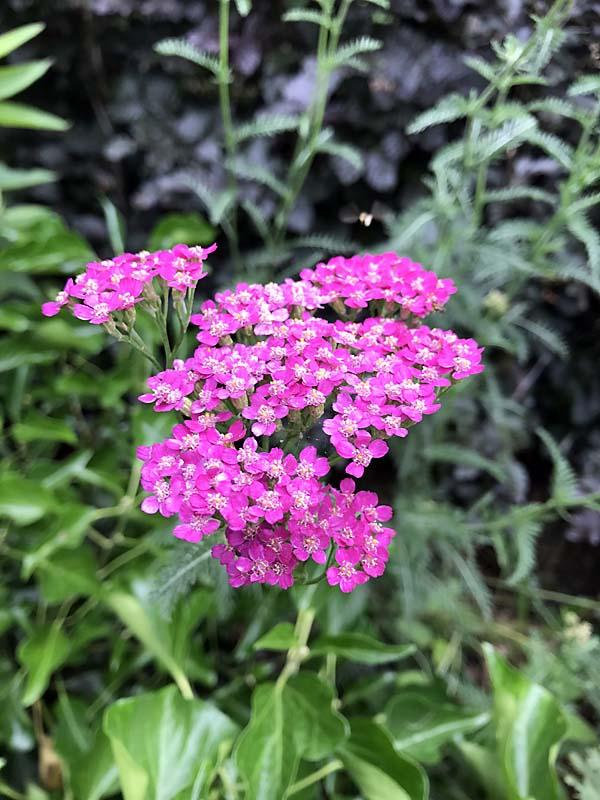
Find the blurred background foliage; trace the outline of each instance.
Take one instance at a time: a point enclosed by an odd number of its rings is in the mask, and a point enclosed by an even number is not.
[[[12,798],[180,798],[471,798],[600,798],[597,728],[600,711],[597,556],[600,539],[599,218],[600,10],[596,2],[551,3],[385,0],[330,3],[156,0],[5,0],[0,17],[0,121],[3,143],[0,177],[0,416],[0,554],[0,794]],[[230,589],[196,549],[170,540],[168,523],[139,512],[135,446],[163,438],[172,422],[135,403],[148,372],[144,361],[69,317],[41,319],[39,303],[93,255],[198,242],[220,241],[206,293],[239,279],[268,280],[291,274],[331,254],[394,248],[454,279],[460,288],[440,322],[485,344],[487,370],[395,448],[367,481],[396,510],[397,545],[387,576],[348,597],[320,596],[314,651],[323,674],[304,669],[286,701],[267,694],[294,636],[278,625],[294,615],[289,594]],[[336,710],[321,721],[319,745],[294,744],[297,771],[276,762],[277,742],[259,724],[275,710],[282,720],[303,696],[309,708],[293,722],[315,734],[315,697]],[[256,788],[255,763],[269,763],[269,790]],[[170,774],[153,769],[160,753],[171,760]],[[179,693],[209,699],[182,705]]]

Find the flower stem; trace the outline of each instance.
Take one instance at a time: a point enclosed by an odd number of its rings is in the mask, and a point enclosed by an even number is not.
[[[301,664],[305,661],[309,654],[308,641],[314,620],[315,614],[315,610],[309,605],[300,608],[298,612],[295,628],[295,634],[296,642],[294,646],[288,650],[285,666],[279,676],[276,683],[276,687],[278,691],[282,691],[289,678],[298,672]],[[311,602],[314,593],[314,589],[305,592],[303,598],[307,603]]]
[[[301,780],[291,785],[287,791],[286,798],[292,795],[300,792],[323,779],[334,772],[343,768],[343,764],[339,759],[335,759],[323,766],[323,767],[307,776]]]
[[[218,81],[220,110],[227,158],[226,167],[228,186],[234,197],[234,201],[231,206],[229,222],[227,226],[234,264],[236,273],[240,274],[241,268],[237,223],[237,211],[236,206],[238,193],[237,180],[233,167],[236,157],[236,141],[231,108],[229,50],[229,22],[230,0],[220,0],[219,23],[219,70]]]

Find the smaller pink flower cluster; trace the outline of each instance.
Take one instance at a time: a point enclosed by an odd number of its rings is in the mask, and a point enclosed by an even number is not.
[[[107,323],[115,313],[128,310],[144,300],[150,301],[156,297],[156,293],[151,287],[155,277],[177,292],[185,292],[196,285],[205,275],[203,264],[209,254],[216,250],[216,243],[207,248],[180,244],[169,250],[163,250],[152,253],[145,251],[134,254],[126,253],[104,261],[88,263],[85,271],[73,279],[69,279],[53,301],[43,304],[42,313],[46,316],[54,316],[66,305],[71,306],[75,317],[97,325]]]

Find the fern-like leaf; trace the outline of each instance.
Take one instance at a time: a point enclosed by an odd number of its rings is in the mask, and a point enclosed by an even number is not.
[[[343,45],[331,56],[329,64],[331,69],[334,69],[346,66],[355,68],[361,70],[365,69],[366,64],[358,57],[363,54],[378,51],[382,46],[382,41],[370,37],[364,36],[353,40]]]
[[[227,162],[228,166],[237,176],[246,180],[258,183],[267,187],[277,194],[283,197],[288,194],[288,188],[269,171],[255,164],[239,159]]]
[[[577,498],[579,491],[577,477],[573,469],[566,458],[561,452],[557,444],[547,431],[541,428],[536,431],[538,436],[543,442],[550,456],[553,463],[553,473],[551,491],[553,499],[558,503],[568,503]]]
[[[462,59],[466,65],[484,78],[490,83],[494,82],[497,75],[497,71],[492,64],[482,58],[475,56],[466,56]]]
[[[351,240],[327,234],[313,234],[290,240],[290,244],[297,248],[316,248],[328,253],[338,254],[347,253],[359,249],[357,244]]]
[[[568,92],[569,96],[577,96],[593,94],[595,95],[600,94],[600,75],[589,74],[581,76],[569,87]]]
[[[556,205],[556,197],[549,192],[532,186],[515,186],[504,189],[487,191],[485,197],[486,202],[510,202],[522,200],[528,200],[544,202],[552,205]]]
[[[520,327],[526,330],[538,339],[550,350],[561,358],[565,359],[568,355],[568,347],[562,336],[538,321],[531,320],[524,317],[516,320],[516,324]]]
[[[363,165],[363,159],[359,150],[348,144],[334,141],[330,139],[318,145],[318,151],[328,154],[332,156],[341,158],[349,163],[358,170],[362,169]]]
[[[469,102],[462,95],[456,94],[451,94],[441,100],[432,108],[418,115],[410,124],[407,129],[408,134],[415,134],[434,126],[455,121],[466,116],[469,108]]]
[[[512,530],[512,536],[516,551],[516,560],[513,572],[507,577],[507,583],[512,586],[517,585],[530,576],[535,566],[536,560],[536,546],[542,527],[542,522],[534,519],[523,519],[516,522]]]
[[[211,72],[216,77],[221,76],[221,67],[217,58],[203,51],[201,51],[189,42],[183,39],[170,38],[162,40],[154,46],[154,50],[161,55],[170,56],[177,56],[204,68]],[[229,80],[231,75],[224,75],[223,78]]]
[[[296,8],[298,9],[291,9],[283,14],[282,19],[284,22],[309,23],[328,29],[330,28],[330,19],[323,13],[315,10]]]
[[[261,115],[252,121],[238,126],[235,131],[235,140],[239,143],[248,139],[262,137],[269,137],[281,133],[297,129],[300,119],[298,116],[288,115]]]
[[[428,460],[455,464],[461,466],[466,466],[481,471],[485,471],[501,483],[507,478],[506,473],[502,466],[490,459],[486,458],[475,451],[457,445],[447,444],[429,445],[425,450],[425,456]]]
[[[583,212],[574,214],[570,214],[567,220],[567,226],[570,233],[584,245],[592,272],[595,277],[600,277],[600,236],[597,231],[591,224]]]
[[[557,136],[543,131],[537,130],[531,134],[528,138],[529,143],[539,147],[568,171],[572,170],[573,158],[573,148]]]
[[[211,571],[210,567],[211,549],[216,540],[212,536],[206,538],[197,544],[190,544],[183,542],[178,542],[170,547],[163,563],[159,565],[152,589],[152,595],[156,600],[162,613],[167,617],[172,612],[179,598],[187,594],[192,587],[202,580],[210,580]]]
[[[537,126],[537,121],[530,115],[524,114],[522,117],[508,121],[496,130],[481,137],[477,143],[475,150],[475,163],[483,163],[491,160],[516,147],[525,140],[529,140]]]
[[[528,110],[532,112],[538,112],[547,113],[580,121],[582,118],[582,110],[573,103],[558,97],[551,97],[535,101],[527,105]]]

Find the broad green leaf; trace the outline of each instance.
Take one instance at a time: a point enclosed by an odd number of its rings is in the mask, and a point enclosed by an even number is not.
[[[115,795],[119,789],[118,774],[109,739],[101,729],[91,729],[88,720],[88,707],[84,702],[70,697],[64,692],[60,692],[57,711],[58,723],[54,733],[54,742],[63,762],[65,774],[65,781],[70,787],[76,800],[96,800]]]
[[[191,245],[207,245],[212,243],[216,235],[216,229],[201,215],[196,213],[182,214],[175,213],[164,216],[154,228],[150,235],[149,246],[151,250],[170,248],[179,243]]]
[[[392,698],[386,706],[385,717],[386,726],[393,736],[396,749],[409,754],[417,760],[427,763],[436,763],[441,760],[443,746],[466,733],[477,730],[489,722],[490,714],[485,711],[472,711],[448,702],[441,702],[426,690],[410,689]]]
[[[26,444],[35,441],[47,441],[62,442],[70,444],[77,444],[77,437],[72,427],[68,425],[62,420],[54,419],[37,414],[31,414],[21,422],[15,424],[12,428],[12,435],[19,442]]]
[[[507,800],[507,789],[502,766],[495,751],[487,749],[480,745],[464,740],[458,742],[457,746],[465,760],[486,790],[490,800]]]
[[[294,781],[300,759],[319,760],[331,753],[345,738],[347,729],[345,719],[331,709],[332,697],[330,688],[313,673],[301,673],[283,686],[275,684],[262,684],[253,694],[251,721],[241,735],[236,748],[236,761],[241,775],[245,780],[249,797],[259,800],[281,800],[289,787]]]
[[[332,654],[362,663],[374,665],[388,663],[403,659],[413,654],[416,648],[412,644],[406,645],[390,645],[380,642],[365,634],[359,633],[343,633],[336,635],[322,636],[311,647],[311,655]]]
[[[57,518],[50,523],[40,539],[34,541],[29,547],[29,551],[23,560],[22,567],[22,576],[26,581],[39,565],[49,561],[57,551],[65,549],[78,547],[83,540],[90,525],[95,518],[96,510],[89,507],[74,503],[61,506]],[[41,487],[37,490],[41,492]]]
[[[32,169],[18,169],[12,168],[5,164],[0,163],[0,191],[11,191],[23,189],[51,182],[56,180],[57,174],[49,170],[40,168]]]
[[[347,737],[348,726],[344,717],[332,710],[332,689],[314,673],[301,672],[288,682],[284,690],[285,713],[293,726],[296,745],[302,757],[308,760],[318,760],[326,757]]]
[[[159,691],[117,701],[107,709],[104,719],[104,730],[110,740],[119,772],[122,792],[125,800],[170,800],[193,785],[197,797],[204,797],[203,788],[217,760],[219,748],[236,737],[237,726],[225,715],[214,706],[196,699],[185,700],[173,685]],[[193,796],[187,793],[181,797]]]
[[[75,233],[67,229],[59,215],[42,206],[30,205],[12,206],[3,213],[2,221],[7,236],[12,243],[0,250],[0,270],[12,273],[76,274],[81,271],[84,264],[94,258],[94,253],[83,239]]]
[[[37,569],[37,575],[44,600],[50,604],[59,602],[80,595],[92,596],[98,594],[100,590],[100,584],[96,576],[96,570],[97,566],[91,548],[82,546],[72,550],[62,550],[53,554],[52,558],[41,562]]]
[[[511,797],[538,800],[559,800],[564,797],[557,776],[555,764],[559,747],[567,731],[567,722],[558,702],[546,689],[530,681],[527,677],[511,666],[497,653],[491,645],[485,644],[484,651],[494,694],[494,717],[498,750],[511,792]]]
[[[52,64],[52,60],[48,59],[44,59],[10,66],[0,66],[0,101],[12,97],[27,88],[44,75]]]
[[[252,715],[249,723],[238,739],[235,753],[237,766],[241,777],[245,782],[249,797],[259,800],[281,800],[296,777],[300,755],[296,749],[289,721],[284,712],[283,691],[274,684],[263,684],[254,691],[252,698]]]
[[[45,26],[43,23],[31,23],[8,31],[0,36],[0,58],[4,57],[12,52],[22,45],[34,38],[44,30]]]
[[[26,707],[32,704],[42,696],[48,685],[53,672],[64,663],[70,652],[69,640],[58,624],[54,623],[38,629],[19,645],[17,652],[19,661],[26,670],[27,675],[23,698],[23,703]]]
[[[169,623],[160,617],[157,611],[147,599],[143,600],[132,594],[122,591],[111,591],[105,595],[105,601],[121,620],[172,676],[184,697],[189,698],[193,697],[193,692],[180,660],[175,655]]]
[[[58,131],[64,131],[70,127],[70,123],[55,115],[24,104],[9,102],[0,102],[0,127],[4,127]]]
[[[369,719],[356,719],[351,721],[351,737],[338,752],[347,771],[360,789],[366,800],[427,800],[429,796],[429,783],[424,770],[411,758],[396,751],[388,734],[381,726]]]
[[[253,648],[256,650],[286,651],[295,646],[297,642],[293,625],[288,622],[277,623],[277,625],[261,637],[254,643]]]
[[[54,501],[52,494],[35,482],[18,476],[9,474],[0,477],[0,517],[8,517],[17,525],[28,525],[40,519],[52,508]]]

